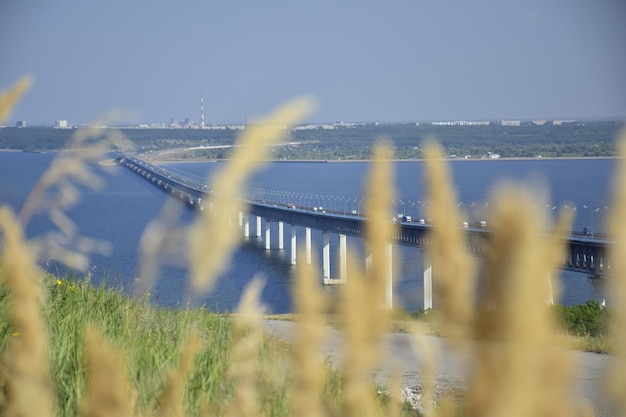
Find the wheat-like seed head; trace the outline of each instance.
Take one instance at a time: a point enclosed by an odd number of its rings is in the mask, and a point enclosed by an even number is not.
[[[72,206],[78,201],[80,194],[78,184],[94,189],[99,189],[104,183],[91,167],[102,160],[111,146],[132,148],[130,141],[124,137],[122,133],[114,129],[106,129],[91,127],[77,130],[66,145],[66,150],[59,153],[30,193],[20,213],[20,222],[25,226],[34,214],[40,212],[63,211]],[[57,225],[64,231],[69,229],[62,226],[68,224],[69,218]]]
[[[14,86],[7,90],[0,91],[0,122],[2,122],[9,118],[14,107],[21,97],[29,88],[32,83],[31,77],[22,77]]]
[[[40,312],[42,302],[40,286],[38,280],[39,276],[32,252],[26,244],[19,223],[9,208],[0,207],[0,231],[3,243],[3,266],[0,278],[11,290],[11,302],[10,317],[15,332],[8,350],[4,353],[6,361],[10,363],[7,377],[9,389],[7,401],[7,416],[52,416],[52,391],[49,374],[46,341],[46,332]]]
[[[385,143],[380,143],[374,148],[372,169],[369,175],[365,207],[365,212],[368,219],[366,231],[366,250],[372,257],[371,268],[367,276],[360,265],[356,262],[357,256],[350,251],[346,268],[349,272],[348,282],[340,293],[339,310],[344,327],[345,349],[344,369],[345,383],[344,387],[345,411],[347,415],[362,416],[375,415],[376,411],[373,388],[369,379],[371,372],[381,358],[382,339],[389,326],[390,306],[386,305],[386,287],[389,283],[391,266],[390,249],[396,226],[391,222],[392,210],[391,204],[394,194],[390,146]]]
[[[184,399],[183,392],[186,379],[193,370],[193,361],[195,356],[201,348],[201,342],[197,332],[192,332],[184,343],[177,368],[172,370],[168,374],[166,384],[164,389],[159,398],[158,405],[159,403],[158,415],[162,417],[184,417]]]
[[[130,417],[134,415],[136,395],[129,382],[127,364],[126,359],[122,352],[114,348],[93,328],[88,328],[85,337],[85,359],[89,377],[87,391],[80,403],[80,414],[85,417]]]
[[[370,301],[378,305],[377,309],[384,315],[383,320],[376,323],[386,323],[386,316],[388,312],[385,306],[386,287],[392,260],[388,258],[389,253],[388,248],[392,241],[397,230],[396,225],[390,221],[393,216],[392,211],[392,202],[395,197],[393,166],[391,162],[392,152],[389,143],[385,141],[378,142],[373,150],[371,171],[368,176],[364,210],[367,218],[365,229],[365,249],[372,259],[371,268],[368,273],[373,288],[372,295],[376,298]]]
[[[461,216],[458,209],[456,192],[453,187],[448,170],[443,159],[443,153],[440,147],[430,142],[425,148],[426,160],[426,180],[430,207],[429,212],[434,226],[430,232],[427,253],[436,275],[433,280],[433,295],[436,301],[436,312],[440,318],[440,326],[442,334],[459,342],[466,339],[473,319],[474,305],[475,271],[474,261],[463,248],[466,237],[461,227]]]
[[[35,239],[31,242],[33,249],[38,256],[58,260],[71,267],[84,270],[88,264],[88,254],[93,253],[109,254],[111,247],[107,242],[80,236],[77,227],[66,214],[67,210],[78,202],[80,197],[79,185],[86,186],[97,190],[104,184],[93,168],[94,164],[101,161],[111,146],[132,147],[127,139],[119,132],[113,129],[86,128],[77,130],[66,145],[67,150],[60,152],[29,194],[20,212],[18,219],[22,227],[26,226],[35,214],[47,214],[58,230],[51,232],[44,237]]]
[[[615,353],[609,376],[608,390],[616,404],[616,412],[622,416],[626,416],[626,294],[626,239],[626,131],[622,134],[618,144],[620,158],[613,186],[613,200],[608,220],[607,229],[613,238],[613,244],[608,255],[611,263],[611,272],[609,278],[611,301],[611,335],[613,339]]]
[[[141,237],[139,245],[139,259],[140,273],[134,289],[135,296],[143,297],[156,281],[160,267],[168,262],[184,264],[187,247],[187,236],[183,227],[179,225],[180,207],[175,200],[167,200],[158,216],[147,225]]]
[[[232,217],[245,210],[245,206],[239,198],[239,193],[246,179],[259,168],[263,161],[268,160],[270,145],[277,143],[286,131],[285,126],[293,124],[309,112],[312,103],[308,100],[302,99],[293,102],[281,108],[268,118],[246,128],[236,148],[231,161],[216,175],[209,204],[211,209],[203,211],[189,231],[189,259],[192,291],[196,292],[209,290],[215,280],[228,266],[227,258],[239,241],[239,236],[230,226]]]
[[[296,417],[315,417],[323,414],[319,396],[324,382],[324,370],[320,363],[320,353],[325,334],[325,321],[324,314],[328,301],[318,282],[319,272],[313,265],[298,265],[293,289],[294,297],[294,308],[297,315],[297,325],[295,338],[292,351],[294,379],[291,406],[292,415]],[[300,259],[305,259],[305,254],[302,250],[299,254]]]
[[[257,277],[248,285],[243,295],[234,319],[234,323],[232,343],[232,353],[229,364],[229,378],[233,381],[235,389],[234,397],[225,415],[235,417],[252,417],[257,415],[258,378],[257,373],[259,366],[259,350],[262,339],[262,332],[260,327],[259,320],[265,309],[259,302],[264,280]]]
[[[561,238],[569,228],[568,218],[564,215],[552,237],[545,237],[547,223],[545,214],[532,207],[544,206],[535,203],[531,190],[510,184],[496,190],[489,204],[491,209],[489,215],[492,231],[486,265],[485,284],[475,332],[480,341],[476,347],[476,357],[473,362],[472,380],[469,386],[466,405],[470,416],[497,416],[506,415],[529,416],[569,415],[567,390],[562,388],[569,376],[569,355],[554,348],[552,313],[546,301],[548,288],[546,282],[558,267],[563,257],[564,246]]]
[[[370,373],[380,359],[382,337],[384,330],[383,325],[385,314],[378,318],[377,313],[381,312],[380,296],[371,280],[366,280],[361,267],[355,262],[356,258],[352,252],[348,258],[347,266],[349,273],[349,284],[342,288],[339,306],[345,342],[343,372],[344,380],[344,406],[346,415],[355,416],[368,416],[375,415],[375,405],[373,387],[370,381]]]

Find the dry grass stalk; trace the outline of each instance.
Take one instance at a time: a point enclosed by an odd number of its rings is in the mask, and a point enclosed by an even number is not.
[[[85,359],[89,377],[87,391],[81,401],[80,408],[81,415],[85,417],[129,417],[134,415],[136,397],[129,381],[127,371],[126,360],[122,352],[109,345],[94,328],[86,330],[85,343]]]
[[[158,405],[159,403],[158,415],[164,417],[184,417],[184,412],[183,407],[184,403],[183,392],[185,382],[189,375],[193,370],[193,364],[195,356],[201,348],[200,338],[196,332],[192,332],[185,343],[184,343],[177,368],[168,373],[165,389],[159,397]]]
[[[8,285],[11,292],[11,319],[14,329],[14,336],[11,340],[4,359],[9,365],[8,373],[5,377],[8,382],[8,391],[6,409],[6,416],[52,416],[53,404],[52,391],[48,367],[48,360],[46,344],[46,331],[40,314],[42,299],[37,270],[32,252],[26,244],[19,223],[9,208],[0,207],[0,227],[3,243],[3,264],[1,280]]]
[[[390,284],[387,280],[392,261],[389,257],[388,249],[397,231],[396,225],[389,221],[393,216],[392,202],[395,197],[393,170],[393,166],[390,161],[393,155],[389,143],[382,141],[373,148],[373,164],[367,180],[368,187],[366,191],[364,211],[367,218],[365,234],[365,249],[372,259],[371,266],[368,275],[372,287],[371,295],[376,298],[370,300],[377,311],[383,315],[381,321],[375,321],[384,327],[387,323],[388,308],[384,308],[387,296],[392,289],[385,287]],[[375,328],[374,333],[383,330]]]
[[[281,108],[268,118],[246,128],[234,153],[231,161],[216,175],[209,204],[213,209],[204,210],[190,230],[189,235],[190,246],[189,257],[192,290],[196,292],[209,290],[214,281],[228,266],[227,258],[239,241],[240,237],[230,226],[232,217],[245,210],[244,204],[238,199],[239,193],[246,179],[259,168],[264,161],[269,158],[269,145],[277,143],[286,132],[285,126],[293,124],[306,115],[311,107],[310,101],[302,99],[293,102]]]
[[[327,299],[318,282],[319,273],[313,265],[300,264],[297,269],[297,274],[294,286],[294,306],[298,322],[292,353],[293,363],[298,365],[293,368],[294,378],[291,406],[292,415],[298,417],[314,417],[323,415],[320,399],[321,390],[324,383],[324,370],[320,363],[320,352],[326,332],[324,313],[328,303]],[[302,250],[299,255],[300,259],[305,259],[305,254]]]
[[[233,382],[235,389],[234,397],[225,415],[235,417],[252,417],[258,415],[257,403],[258,391],[258,382],[257,373],[260,365],[259,356],[259,350],[262,339],[262,332],[259,321],[265,309],[259,303],[263,282],[260,278],[255,278],[247,287],[242,297],[235,319],[233,331],[232,352],[229,364],[229,377]]]
[[[381,342],[384,330],[382,323],[385,315],[378,317],[376,313],[382,310],[378,301],[380,294],[372,294],[375,290],[373,283],[366,280],[360,267],[355,261],[355,256],[349,256],[347,266],[350,273],[349,284],[342,288],[339,304],[339,311],[343,325],[344,341],[344,361],[343,368],[344,384],[343,388],[344,396],[344,414],[350,416],[366,416],[375,415],[376,403],[373,396],[374,392],[370,373],[380,358],[381,350]]]
[[[569,228],[569,216],[562,216],[552,238],[543,238],[547,225],[545,213],[531,207],[544,206],[534,204],[531,190],[510,185],[497,189],[490,204],[491,210],[489,214],[492,230],[486,264],[486,280],[475,332],[481,342],[476,345],[476,354],[467,395],[466,407],[469,416],[549,416],[570,415],[567,383],[569,376],[569,355],[554,347],[553,337],[555,333],[552,313],[547,304],[547,280],[559,266],[564,249],[561,238]]]
[[[139,261],[140,269],[139,276],[134,289],[135,296],[143,297],[149,290],[151,285],[156,281],[160,267],[169,261],[173,263],[180,262],[185,259],[186,247],[186,236],[184,230],[177,224],[180,213],[180,206],[175,200],[168,200],[157,217],[146,226],[140,240],[139,247]]]
[[[446,166],[441,148],[437,145],[430,143],[424,148],[427,159],[426,168],[426,181],[430,205],[429,214],[435,227],[431,229],[429,237],[430,243],[427,249],[427,254],[432,263],[433,270],[436,275],[433,279],[433,296],[437,304],[436,312],[440,320],[441,334],[457,341],[467,340],[473,319],[474,309],[475,268],[473,260],[467,252],[463,250],[465,234],[461,227],[461,217],[457,204],[458,200]]]
[[[7,90],[0,91],[0,122],[2,122],[9,118],[15,105],[21,97],[28,89],[32,83],[32,79],[27,76],[19,80],[14,86]]]
[[[66,146],[67,150],[59,153],[50,166],[29,194],[19,215],[20,224],[25,227],[34,215],[40,213],[48,214],[51,221],[58,227],[59,231],[50,234],[43,239],[35,239],[33,246],[39,255],[44,255],[48,258],[58,260],[71,267],[83,270],[88,266],[88,253],[107,253],[111,250],[108,243],[80,236],[77,227],[65,213],[67,209],[76,204],[80,197],[79,184],[98,190],[103,184],[92,167],[95,163],[100,162],[111,146],[131,148],[129,143],[120,132],[112,129],[87,128],[77,130]]]
[[[391,152],[387,144],[380,144],[375,147],[373,166],[369,176],[365,211],[368,218],[366,234],[366,249],[372,256],[371,268],[367,280],[361,268],[356,262],[357,256],[350,254],[347,267],[350,277],[346,286],[342,288],[339,309],[344,327],[345,346],[344,385],[345,411],[346,415],[360,416],[375,415],[376,406],[369,374],[380,359],[383,337],[388,328],[390,309],[385,303],[385,290],[391,260],[387,251],[395,232],[395,225],[388,220],[392,217],[393,186],[392,167],[390,160]]]
[[[615,402],[617,415],[626,416],[626,290],[626,235],[626,132],[624,132],[618,144],[621,158],[617,169],[613,187],[613,200],[609,216],[607,229],[612,234],[613,244],[609,256],[611,262],[610,287],[612,315],[611,324],[611,333],[614,345],[615,353],[609,376],[608,390]]]
[[[23,225],[27,224],[31,217],[38,212],[51,212],[62,211],[76,204],[80,196],[77,185],[82,185],[95,189],[99,189],[103,183],[93,170],[92,165],[102,160],[104,156],[111,146],[118,146],[131,147],[130,142],[118,131],[111,129],[92,128],[78,129],[66,145],[66,150],[59,153],[49,168],[40,179],[29,195],[20,213],[20,220]],[[72,223],[66,218],[63,224],[59,224],[62,230],[66,231],[65,225]]]

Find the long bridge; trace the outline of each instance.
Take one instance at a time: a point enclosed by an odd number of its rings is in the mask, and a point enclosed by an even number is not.
[[[290,225],[291,263],[295,265],[297,251],[296,230],[298,226],[306,229],[305,246],[306,262],[311,263],[311,229],[322,231],[322,264],[323,282],[328,285],[346,283],[347,279],[347,236],[364,237],[366,219],[355,210],[350,212],[319,207],[312,207],[242,195],[242,199],[248,206],[247,214],[239,213],[239,223],[243,229],[245,238],[250,236],[250,217],[256,221],[255,235],[261,238],[263,230],[266,250],[270,250],[270,223],[278,223],[278,249],[284,249],[284,224]],[[186,204],[198,210],[204,210],[208,203],[208,197],[211,192],[207,185],[132,156],[120,156],[116,161],[165,191],[179,198]],[[607,251],[612,242],[603,236],[572,233],[567,238],[567,252],[560,269],[584,273],[598,277],[606,275],[610,267]],[[410,246],[425,249],[429,244],[429,232],[433,226],[427,223],[415,222],[408,218],[399,218],[395,244]],[[464,227],[466,238],[465,248],[473,255],[484,257],[491,231],[484,227]],[[338,235],[339,242],[339,276],[335,279],[330,277],[330,234]],[[424,285],[424,309],[432,308],[432,266],[425,260],[423,273]],[[391,306],[391,288],[392,276],[389,270],[387,296],[387,303]],[[388,247],[388,255],[390,260],[392,255],[392,243]]]

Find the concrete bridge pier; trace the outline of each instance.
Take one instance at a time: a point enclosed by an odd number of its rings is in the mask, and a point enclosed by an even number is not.
[[[323,232],[323,259],[324,271],[323,275],[324,279],[324,284],[327,285],[346,284],[347,280],[347,236],[343,234],[339,234],[339,253],[338,257],[339,267],[339,278],[330,278],[330,244],[328,234],[327,232]]]
[[[393,307],[393,246],[391,243],[387,243],[386,246],[386,272],[385,270],[386,276],[386,285],[385,290],[386,294],[386,304],[387,308],[392,309]]]
[[[279,221],[278,224],[278,248],[279,250],[283,250],[284,248],[284,223],[281,221]]]
[[[265,223],[265,246],[266,250],[270,250],[271,248],[271,243],[270,226],[270,222],[266,220]]]
[[[260,238],[261,237],[262,219],[260,216],[256,216],[256,237]]]
[[[291,237],[290,241],[291,245],[291,265],[296,265],[297,242],[296,233],[296,226],[292,224],[290,227],[291,233]]]
[[[306,262],[308,266],[312,263],[311,250],[312,252],[311,235],[311,228],[306,226],[305,231],[305,240],[306,258]]]
[[[346,283],[347,279],[347,239],[346,235],[340,234],[339,237],[339,281],[344,284]]]
[[[270,251],[271,247],[271,239],[270,222],[266,218],[264,232],[265,230],[265,249]],[[278,223],[278,249],[283,251],[284,247],[284,224],[281,220]],[[257,228],[258,234],[260,237],[260,217],[257,217]]]
[[[390,309],[393,308],[393,244],[388,242],[385,246],[384,262],[385,262],[384,276],[385,282],[385,306]],[[367,277],[370,277],[372,272],[373,255],[370,252],[365,258],[365,273]]]
[[[330,279],[330,241],[328,232],[324,231],[322,233],[322,263],[323,267],[322,270],[323,274],[323,278],[325,285]]]
[[[244,220],[244,236],[245,238],[249,238],[250,234],[250,225],[249,216],[247,215],[245,215]]]
[[[423,276],[424,298],[424,310],[433,309],[432,286],[432,265],[429,258],[427,252],[423,250],[422,252],[423,258]]]

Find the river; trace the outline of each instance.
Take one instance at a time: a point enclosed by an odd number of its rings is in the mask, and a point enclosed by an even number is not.
[[[530,160],[499,160],[449,161],[453,180],[458,193],[459,206],[469,220],[484,218],[490,191],[500,181],[507,179],[523,182],[542,194],[544,189],[550,197],[545,201],[546,209],[552,218],[563,206],[576,207],[573,230],[581,230],[586,227],[600,233],[611,200],[610,191],[616,159],[534,159]],[[116,166],[94,167],[103,180],[103,188],[96,190],[83,188],[81,201],[68,213],[83,235],[107,242],[112,247],[108,255],[95,254],[90,257],[88,267],[95,285],[106,279],[111,285],[119,285],[130,293],[138,277],[137,249],[144,229],[159,213],[169,195],[125,168]],[[369,167],[369,162],[274,162],[268,164],[249,181],[251,191],[266,199],[325,207],[340,211],[360,210]],[[266,251],[264,244],[255,238],[243,242],[233,254],[228,271],[219,278],[214,289],[200,298],[202,304],[213,311],[231,311],[235,309],[245,286],[259,273],[266,278],[262,299],[269,313],[291,312],[291,286],[293,268],[289,263],[291,249]],[[29,192],[57,154],[49,153],[0,152],[0,204],[7,204],[16,211],[21,208]],[[423,175],[424,163],[420,161],[405,161],[395,163],[397,197],[394,201],[396,211],[417,218],[427,217],[428,205]],[[422,305],[421,251],[415,248],[397,247],[395,252],[402,261],[396,270],[395,304],[409,311],[417,311]],[[170,307],[184,305],[187,285],[187,269],[182,265],[170,265],[161,270],[159,281],[150,290],[153,303]],[[560,277],[562,289],[559,302],[568,305],[582,303],[590,299],[601,301],[605,296],[605,280],[594,280],[581,273],[563,272]],[[164,163],[166,168],[197,178],[209,178],[224,165],[220,162],[194,162],[190,163]],[[26,234],[30,239],[42,236],[54,229],[46,216],[38,215],[26,226]],[[64,266],[44,260],[42,265],[54,273],[64,274]],[[181,222],[190,222],[195,214],[190,210],[183,210]],[[319,249],[320,233],[313,231],[314,245]],[[361,242],[355,238],[348,238],[348,246],[358,246]]]

